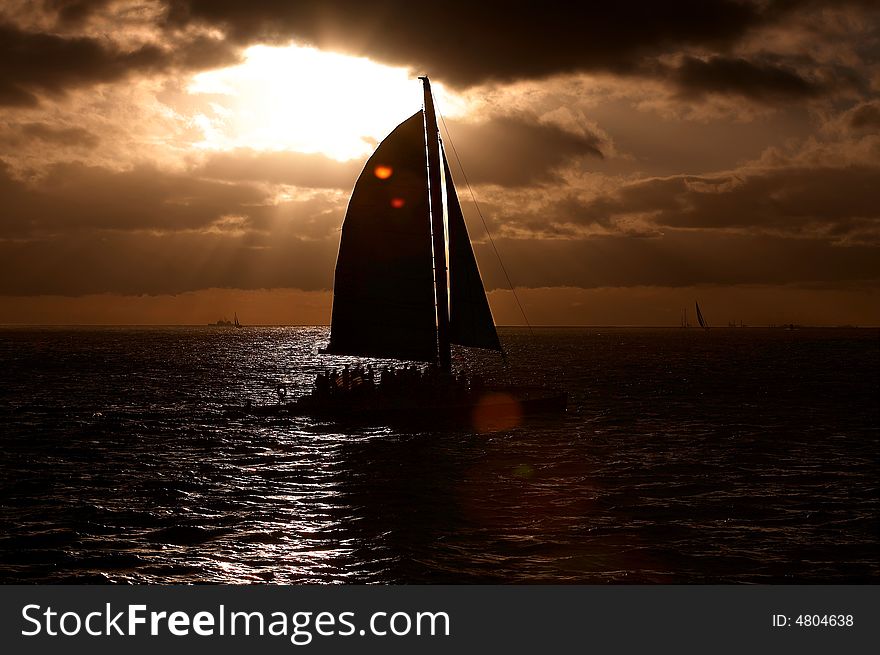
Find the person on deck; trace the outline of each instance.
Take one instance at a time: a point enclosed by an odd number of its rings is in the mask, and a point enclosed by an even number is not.
[[[325,372],[319,372],[316,377],[315,382],[315,387],[314,389],[315,395],[323,397],[329,394],[329,378]]]

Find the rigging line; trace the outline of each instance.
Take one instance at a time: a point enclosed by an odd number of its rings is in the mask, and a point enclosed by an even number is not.
[[[534,332],[514,287],[483,215],[455,147],[443,114],[437,109],[435,104],[436,113],[440,116],[448,140],[473,202],[486,232],[487,236],[506,279],[508,286],[512,292],[520,312],[524,319],[530,335],[533,339]]]

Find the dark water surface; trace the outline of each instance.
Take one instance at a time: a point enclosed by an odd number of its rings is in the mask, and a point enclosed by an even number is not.
[[[571,393],[566,417],[533,421],[502,432],[340,426],[309,420],[228,419],[220,411],[226,403],[272,401],[279,380],[301,389],[328,359],[316,354],[326,328],[0,328],[0,582],[515,582],[878,582],[880,575],[880,496],[877,473],[880,334],[876,329],[769,329],[590,329],[502,330],[516,381],[557,380]],[[466,362],[502,373],[492,356]]]

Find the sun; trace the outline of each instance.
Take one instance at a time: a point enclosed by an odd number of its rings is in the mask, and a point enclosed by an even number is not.
[[[260,150],[289,150],[310,153],[321,153],[338,160],[347,160],[364,156],[399,123],[422,105],[422,91],[415,74],[405,68],[382,65],[365,58],[352,57],[301,46],[273,47],[257,45],[246,50],[244,62],[237,66],[200,73],[194,76],[187,89],[190,94],[201,97],[204,109],[192,120],[205,137],[197,146],[204,149],[223,150],[244,147]],[[456,116],[464,113],[464,101],[450,93],[440,84],[432,84],[438,109],[447,115]]]

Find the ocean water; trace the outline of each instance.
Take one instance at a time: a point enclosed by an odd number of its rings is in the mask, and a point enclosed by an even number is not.
[[[568,412],[484,434],[467,427],[439,430],[432,426],[346,426],[309,419],[233,419],[223,415],[224,404],[273,401],[278,381],[302,394],[315,372],[334,361],[317,353],[327,328],[3,328],[0,334],[0,581],[115,583],[654,583],[877,582],[880,575],[880,494],[878,490],[880,333],[872,329],[578,329],[500,330],[509,355],[507,367],[492,354],[456,353],[457,363],[495,379],[561,385],[571,395]]]

